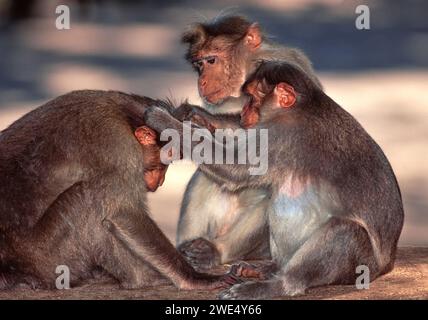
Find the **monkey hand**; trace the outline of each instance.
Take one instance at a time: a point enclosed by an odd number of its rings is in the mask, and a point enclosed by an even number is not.
[[[221,275],[216,275],[201,273],[195,273],[193,277],[184,283],[180,284],[180,289],[187,290],[206,290],[225,289],[237,284],[243,283],[243,281],[237,277],[229,273]]]
[[[178,129],[177,126],[180,125],[181,127],[181,123],[174,118],[165,108],[156,105],[152,105],[145,110],[144,115],[144,123],[149,127],[159,133],[166,129],[170,128],[174,129]]]
[[[178,250],[193,267],[198,270],[205,270],[213,268],[215,266],[220,264],[220,254],[214,244],[203,238],[198,238],[193,240],[184,242],[178,246]]]
[[[185,121],[191,121],[192,118],[195,113],[196,110],[195,110],[194,106],[193,106],[189,104],[185,103],[177,107],[173,112],[173,116],[178,120],[182,122]]]
[[[229,273],[233,275],[238,277],[249,278],[253,278],[261,280],[265,280],[271,278],[276,270],[278,266],[272,261],[259,265],[251,264],[243,261],[238,263],[231,266]]]
[[[249,128],[253,126],[259,122],[260,117],[259,110],[248,103],[243,108],[241,112],[241,119],[240,123],[243,128]]]
[[[206,128],[207,129],[212,133],[214,133],[216,129],[216,127],[207,119],[201,115],[196,113],[197,114],[194,114],[191,120],[194,123],[200,127]]]
[[[211,132],[214,132],[216,128],[214,126],[209,120],[208,118],[210,115],[206,111],[199,107],[187,104],[184,104],[179,107],[175,109],[173,114],[176,119],[180,121],[190,121],[199,127],[206,128]]]

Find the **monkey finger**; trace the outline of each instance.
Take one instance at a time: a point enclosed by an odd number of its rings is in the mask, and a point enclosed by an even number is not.
[[[250,278],[259,278],[259,279],[264,277],[260,269],[255,266],[249,263],[245,262],[240,262],[240,263],[232,265],[230,269],[230,273],[235,275],[239,277]]]
[[[231,274],[228,274],[224,275],[223,281],[227,284],[231,286],[235,284],[241,283],[245,282],[243,280],[238,277],[235,276]]]
[[[181,252],[198,252],[215,251],[215,246],[212,244],[207,240],[203,238],[198,238],[191,241],[186,242],[180,245],[178,249]]]
[[[177,120],[182,121],[190,120],[192,117],[194,113],[194,109],[192,106],[185,104],[184,104],[177,108],[173,111],[173,115]]]
[[[229,274],[227,274],[222,276],[221,276],[220,280],[212,284],[212,289],[225,289],[237,284],[244,282],[240,279]]]

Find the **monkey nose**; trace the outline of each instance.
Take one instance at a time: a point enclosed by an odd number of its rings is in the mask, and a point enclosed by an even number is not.
[[[199,86],[202,88],[204,88],[206,86],[207,82],[207,80],[203,79],[202,78],[199,82]]]

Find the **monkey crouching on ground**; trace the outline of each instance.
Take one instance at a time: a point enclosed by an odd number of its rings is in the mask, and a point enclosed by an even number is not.
[[[171,282],[181,289],[209,289],[225,286],[233,277],[208,275],[196,272],[176,250],[149,215],[146,196],[147,190],[154,191],[163,181],[167,166],[160,163],[160,147],[156,133],[144,126],[143,114],[148,104],[159,103],[167,109],[171,107],[165,103],[147,98],[110,91],[76,91],[59,97],[32,111],[1,132],[0,139],[0,290],[20,285],[36,288],[54,288],[57,266],[64,265],[69,268],[71,284],[76,285],[91,277],[93,271],[101,269],[114,277],[126,288],[138,288],[164,282]]]
[[[356,284],[356,268],[363,265],[368,268],[371,281],[393,268],[398,240],[402,229],[404,215],[400,190],[392,169],[382,150],[356,120],[329,97],[298,67],[287,63],[265,62],[249,79],[242,89],[249,99],[241,114],[242,125],[261,134],[261,129],[267,129],[269,139],[267,150],[258,149],[256,154],[267,152],[269,166],[266,175],[250,175],[250,162],[238,164],[238,148],[235,152],[234,164],[201,163],[199,169],[222,182],[232,191],[243,186],[268,189],[271,193],[268,214],[271,254],[276,270],[268,280],[238,284],[223,292],[219,297],[227,299],[255,299],[286,295],[303,294],[307,288],[331,284]],[[154,107],[146,111],[146,124],[158,132],[171,127],[182,134],[183,124],[163,109]],[[258,144],[255,135],[247,135],[247,144]],[[224,146],[224,142],[210,138],[212,144]],[[245,266],[235,269],[245,275],[245,269],[251,270]],[[210,121],[206,118],[198,126]],[[247,153],[247,160],[255,155]]]

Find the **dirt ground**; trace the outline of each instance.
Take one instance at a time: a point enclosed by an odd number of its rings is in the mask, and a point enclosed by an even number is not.
[[[428,248],[405,247],[399,249],[395,269],[390,273],[383,276],[371,283],[369,289],[357,290],[355,286],[333,286],[310,289],[306,295],[290,298],[285,296],[279,299],[424,299],[428,299]],[[139,290],[123,290],[110,280],[95,280],[84,286],[67,290],[56,290],[52,291],[44,290],[35,291],[20,289],[0,292],[0,300],[9,299],[129,299],[193,299],[197,300],[208,299],[216,299],[217,291],[206,292],[202,291],[181,291],[170,285],[151,287]]]

